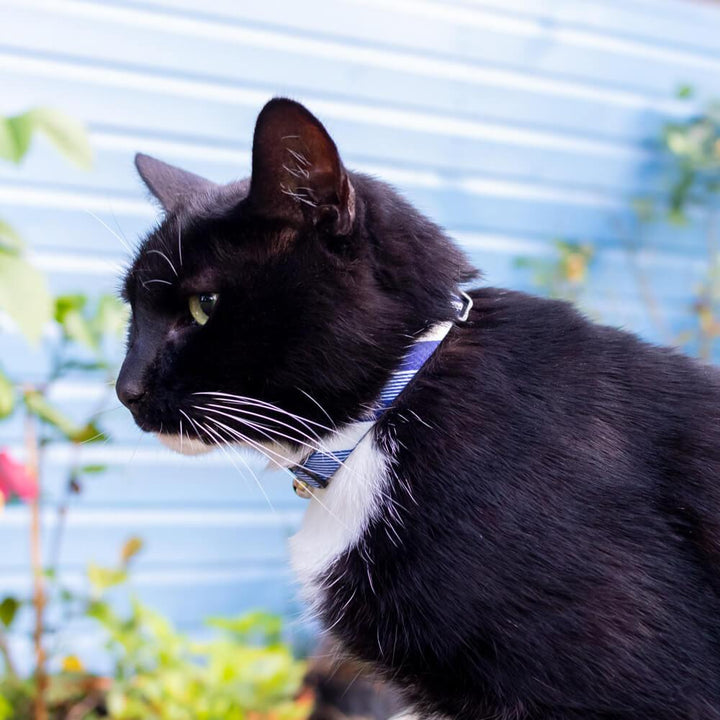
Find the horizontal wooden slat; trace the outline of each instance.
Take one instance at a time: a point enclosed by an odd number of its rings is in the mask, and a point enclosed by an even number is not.
[[[603,0],[599,2],[589,0],[579,3],[569,0],[555,0],[551,3],[544,0],[474,0],[475,5],[547,23],[564,24],[587,31],[605,34],[616,34],[622,37],[656,44],[661,46],[668,45],[692,51],[706,51],[710,54],[717,55],[717,33],[718,21],[715,9],[704,4],[700,1],[680,2],[673,0]]]
[[[60,560],[61,567],[71,572],[84,568],[89,561],[106,566],[117,564],[120,550],[127,539],[136,536],[144,539],[146,548],[138,558],[138,570],[164,568],[175,573],[168,582],[184,572],[196,572],[186,568],[206,566],[247,564],[265,566],[271,561],[277,564],[276,572],[286,560],[286,540],[297,528],[303,507],[302,501],[294,497],[288,481],[283,487],[286,499],[283,506],[252,507],[251,503],[240,504],[243,495],[238,490],[234,499],[237,509],[231,509],[226,498],[225,508],[188,506],[184,509],[168,494],[165,508],[132,507],[121,503],[100,507],[89,504],[72,503],[62,523],[61,556],[56,556],[58,514],[49,506],[44,513],[45,557],[48,564]],[[3,560],[4,572],[3,583],[14,584],[14,577],[20,582],[29,560],[28,542],[30,525],[29,510],[21,506],[11,506],[5,509],[0,529],[0,541],[3,547],[14,549]],[[196,482],[205,482],[206,478],[198,475]]]
[[[329,39],[299,38],[282,29],[257,29],[245,25],[170,15],[143,9],[109,6],[99,7],[68,0],[54,3],[38,2],[39,7],[52,7],[52,24],[33,24],[29,22],[37,11],[32,1],[6,12],[0,34],[0,43],[10,51],[23,29],[22,50],[81,60],[100,60],[126,67],[149,67],[179,75],[229,81],[244,82],[246,66],[252,65],[254,83],[291,90],[293,94],[315,94],[321,77],[325,96],[345,96],[351,84],[354,98],[372,103],[424,108],[517,123],[575,131],[581,134],[639,139],[647,129],[647,113],[685,115],[688,106],[629,93],[609,91],[557,79],[544,80],[509,71],[393,50],[367,47]],[[192,56],[172,53],[180,39],[193,41],[197,52]],[[132,33],[135,51],[129,63],[126,43],[117,26]],[[304,72],[289,79],[287,69],[303,63]]]
[[[223,18],[267,25],[279,24],[302,32],[333,34],[355,40],[416,49],[426,52],[460,55],[470,60],[597,81],[614,82],[621,87],[652,86],[661,93],[691,73],[712,85],[717,79],[711,74],[717,60],[706,51],[674,49],[666,40],[662,44],[620,37],[600,32],[589,32],[548,21],[547,10],[541,17],[529,18],[502,12],[480,5],[432,2],[425,0],[358,0],[334,4],[331,8],[317,0],[293,6],[279,0],[263,3],[262,7],[252,7],[229,0],[217,0],[199,12],[193,0],[151,0],[152,5],[165,8],[174,14],[179,10],[199,18]],[[699,25],[706,19],[700,14],[693,25]]]

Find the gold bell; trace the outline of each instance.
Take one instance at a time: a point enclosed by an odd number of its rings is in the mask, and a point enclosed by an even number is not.
[[[296,477],[293,480],[293,489],[296,495],[301,498],[305,499],[309,499],[312,497],[312,493],[308,485],[302,480]]]

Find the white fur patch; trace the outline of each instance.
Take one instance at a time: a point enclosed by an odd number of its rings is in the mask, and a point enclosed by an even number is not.
[[[371,521],[380,509],[387,485],[389,459],[376,443],[373,432],[367,432],[372,423],[356,423],[324,442],[323,449],[335,450],[351,448],[360,440],[354,450],[334,476],[326,489],[312,489],[313,497],[310,501],[300,529],[290,540],[290,553],[291,565],[301,583],[308,602],[314,602],[319,591],[318,580],[340,555],[357,544]]]
[[[214,448],[198,439],[185,437],[180,435],[174,435],[159,433],[156,436],[161,443],[172,451],[185,455],[199,455],[211,452]]]
[[[354,423],[322,441],[322,449],[330,451],[355,448],[333,477],[326,489],[312,489],[313,497],[309,502],[300,529],[290,540],[290,554],[291,564],[308,602],[315,602],[320,588],[317,581],[331,566],[338,557],[358,543],[370,522],[380,511],[388,482],[389,459],[375,441],[372,429],[373,421]],[[197,439],[165,434],[157,434],[161,443],[172,450],[187,455],[194,455],[210,452],[215,448]],[[307,450],[292,450],[281,443],[261,443],[272,459],[268,466],[288,467],[301,462]]]

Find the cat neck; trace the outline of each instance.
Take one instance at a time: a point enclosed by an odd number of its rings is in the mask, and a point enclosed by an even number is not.
[[[355,422],[349,423],[334,433],[316,450],[306,455],[289,468],[294,475],[293,487],[298,496],[308,499],[312,497],[314,489],[321,490],[326,488],[335,474],[377,422],[392,406],[395,400],[432,356],[456,322],[464,322],[469,315],[473,303],[469,295],[461,291],[452,301],[456,314],[456,319],[437,323],[423,333],[412,343],[381,391],[374,405],[361,415]]]

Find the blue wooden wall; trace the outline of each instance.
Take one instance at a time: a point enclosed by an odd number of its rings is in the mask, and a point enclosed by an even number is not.
[[[547,257],[555,238],[593,242],[600,248],[591,306],[603,318],[657,338],[629,271],[622,247],[636,232],[630,200],[656,183],[657,153],[652,143],[664,121],[686,117],[695,107],[672,97],[681,82],[697,87],[697,105],[720,92],[720,7],[686,0],[268,0],[240,0],[21,0],[0,2],[0,112],[11,113],[39,104],[59,107],[88,123],[96,153],[96,167],[90,174],[70,168],[40,140],[20,169],[0,164],[0,215],[21,230],[56,291],[107,291],[116,288],[124,251],[113,232],[135,242],[157,217],[136,177],[131,156],[141,150],[222,182],[247,175],[253,119],[267,98],[282,93],[302,100],[326,122],[350,168],[372,172],[392,182],[463,244],[490,283],[528,288],[529,276],[515,268],[514,257]],[[136,533],[147,541],[132,584],[145,600],[168,612],[183,628],[196,629],[202,617],[260,605],[296,616],[284,544],[304,509],[284,475],[265,473],[259,459],[248,457],[272,503],[221,456],[192,460],[173,456],[134,429],[123,409],[105,416],[116,442],[86,449],[87,461],[111,464],[110,471],[88,483],[70,512],[61,565],[66,581],[80,584],[87,561],[111,562],[125,537]],[[692,224],[682,230],[659,227],[640,259],[656,286],[664,314],[676,329],[683,325],[704,242],[701,227]],[[12,506],[0,518],[0,595],[29,588],[26,509]],[[38,377],[44,365],[42,354],[29,352],[15,335],[0,335],[0,361],[19,376]],[[79,380],[57,388],[57,396],[71,412],[81,412],[103,392],[102,385]],[[69,459],[67,447],[49,449],[46,465],[46,495],[50,505],[59,494]],[[0,445],[19,446],[19,424],[0,424]]]

